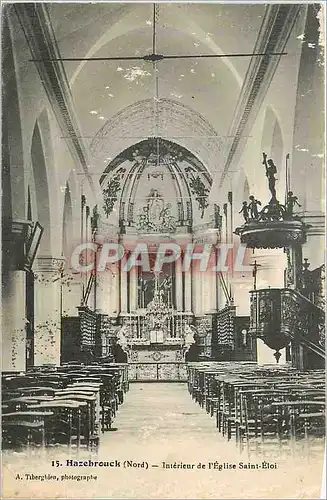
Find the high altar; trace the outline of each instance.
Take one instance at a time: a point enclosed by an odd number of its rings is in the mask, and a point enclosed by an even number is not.
[[[173,241],[182,247],[189,243],[202,245],[204,232],[212,244],[219,242],[220,218],[215,205],[209,205],[208,196],[212,181],[205,168],[190,152],[175,144],[161,139],[148,139],[125,151],[109,166],[102,183],[103,203],[98,209],[96,234],[98,239],[105,233],[107,240],[123,245],[125,252],[123,259],[102,276],[97,276],[97,310],[107,316],[107,326],[103,328],[102,337],[115,336],[119,345],[126,354],[130,367],[130,378],[136,380],[184,380],[186,376],[185,369],[185,358],[197,344],[202,343],[201,355],[211,355],[212,316],[217,310],[217,273],[181,272],[182,259],[164,265],[159,273],[154,273],[151,261],[148,272],[140,266],[133,266],[127,273],[123,270],[129,256],[137,244],[143,243],[148,246],[150,262],[161,243]]]
[[[105,270],[84,278],[84,297],[77,317],[63,318],[63,344],[64,361],[100,361],[112,357],[119,362],[129,362],[129,380],[150,381],[177,381],[186,380],[185,361],[210,360],[254,360],[256,355],[255,342],[249,333],[249,317],[237,315],[231,294],[231,284],[225,283],[222,273],[211,270],[219,258],[217,246],[221,241],[229,241],[222,229],[231,228],[232,196],[229,192],[229,205],[225,204],[222,215],[217,205],[208,201],[212,180],[204,165],[189,151],[179,145],[163,139],[150,138],[125,150],[108,165],[101,179],[101,196],[92,213],[83,208],[91,223],[92,237],[101,254],[105,243],[112,243],[123,248],[122,258],[110,263]],[[206,243],[210,248],[210,262],[204,271],[196,259],[186,270],[183,265],[187,246],[191,244],[194,253],[201,253]],[[175,244],[180,250],[180,257],[166,260],[159,269],[154,265],[164,243]],[[147,248],[138,252],[138,259],[149,265],[127,265],[136,247]]]

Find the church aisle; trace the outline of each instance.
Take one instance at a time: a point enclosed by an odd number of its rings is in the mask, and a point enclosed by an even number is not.
[[[106,433],[102,442],[104,447],[107,441],[111,443],[117,440],[121,445],[121,438],[136,441],[157,439],[162,437],[172,439],[178,438],[183,433],[189,438],[197,439],[200,433],[212,437],[214,429],[213,420],[196,404],[192,400],[188,392],[186,383],[131,383],[129,391],[126,395],[126,400],[119,411],[113,425],[118,430],[114,434]]]

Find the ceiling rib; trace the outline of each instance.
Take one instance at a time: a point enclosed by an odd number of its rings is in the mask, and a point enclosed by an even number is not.
[[[243,84],[228,134],[234,137],[227,152],[225,165],[220,180],[219,188],[222,186],[231,165],[237,161],[241,153],[245,143],[241,139],[248,136],[273,77],[280,60],[280,56],[269,56],[271,55],[260,58],[253,57],[250,62]],[[267,6],[261,28],[255,45],[254,52],[283,52],[296,20],[303,6],[296,4],[273,4]]]
[[[69,138],[66,142],[73,156],[88,178],[91,189],[94,189],[93,179],[89,176],[88,169],[88,154],[84,145],[80,139],[81,133],[76,116],[69,86],[64,67],[62,62],[43,62],[47,60],[60,57],[60,56],[47,8],[46,4],[16,3],[14,7],[27,41],[31,53],[34,58],[43,61],[36,64],[41,80],[61,129],[63,136]]]

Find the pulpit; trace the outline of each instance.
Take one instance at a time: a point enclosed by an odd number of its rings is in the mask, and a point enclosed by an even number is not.
[[[285,289],[267,289],[253,290],[251,294],[250,333],[263,340],[267,346],[276,351],[275,356],[278,363],[279,355],[279,350],[285,347],[291,343],[293,355],[292,364],[298,368],[318,368],[323,367],[325,355],[325,323],[324,310],[318,307],[296,290],[284,288]],[[304,357],[301,353],[304,349],[306,353],[306,366],[303,365]]]

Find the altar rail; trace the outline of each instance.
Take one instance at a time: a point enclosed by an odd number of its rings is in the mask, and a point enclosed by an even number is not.
[[[186,382],[187,378],[186,365],[184,362],[164,362],[158,363],[155,362],[151,363],[129,363],[129,382]]]

